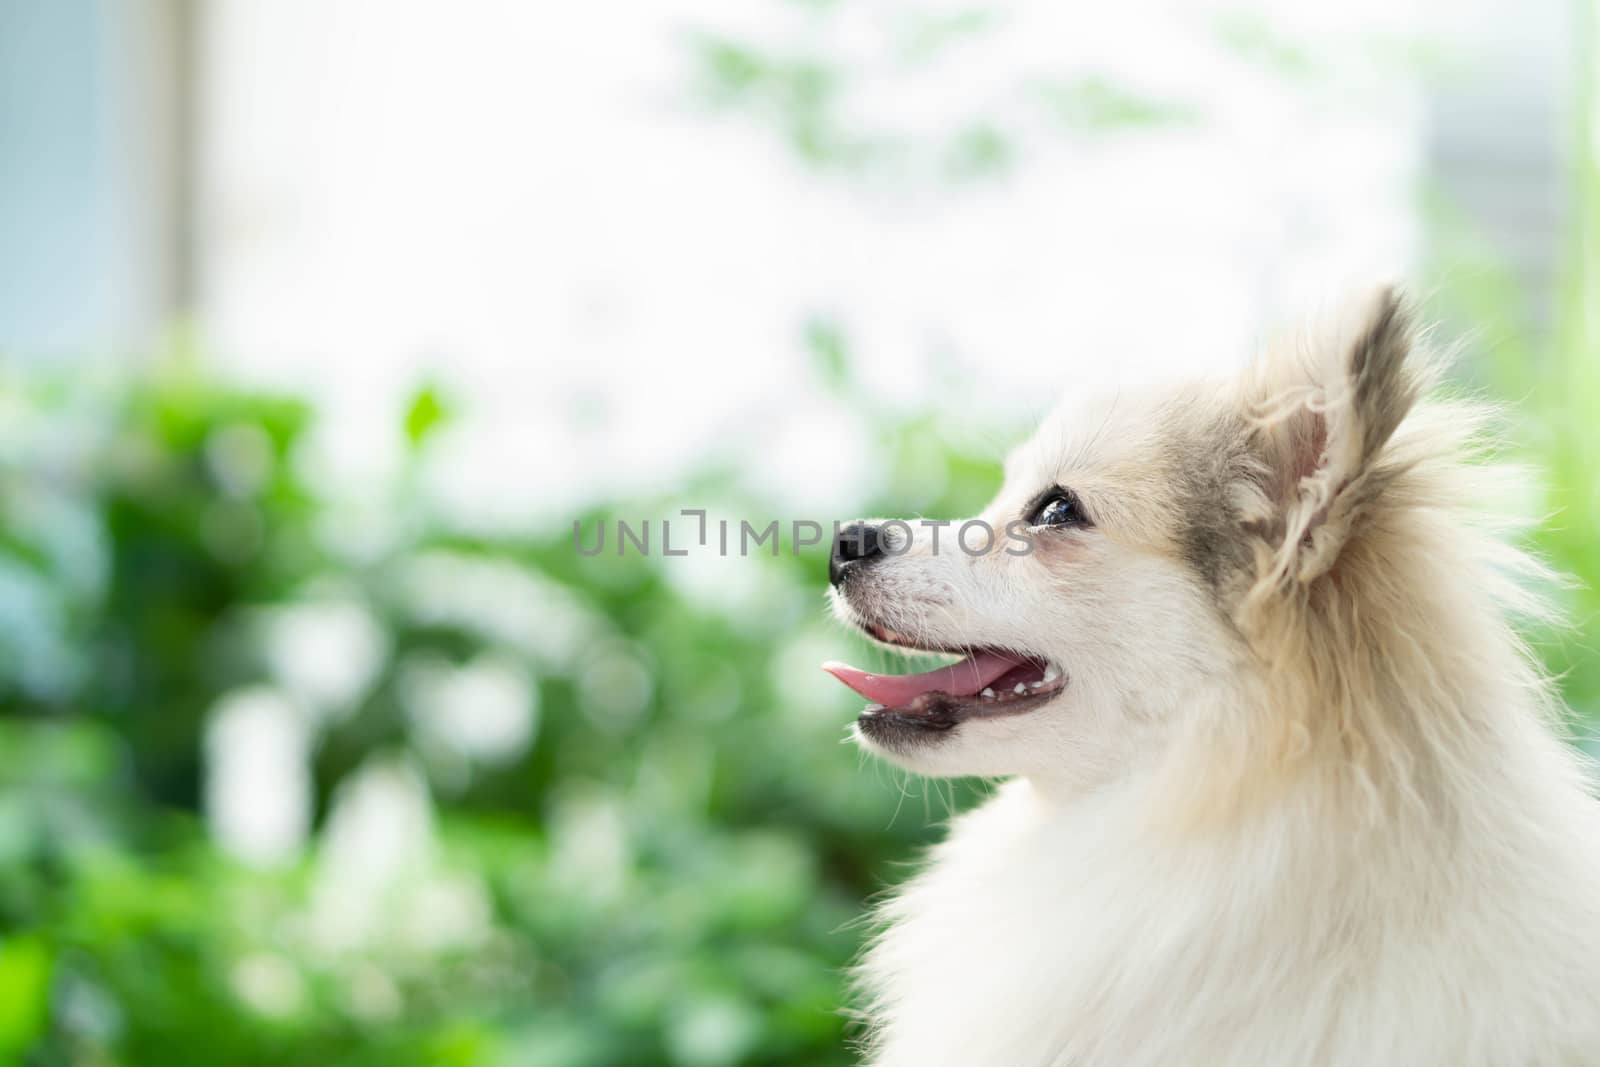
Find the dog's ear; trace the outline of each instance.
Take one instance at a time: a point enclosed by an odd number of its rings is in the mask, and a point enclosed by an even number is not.
[[[1266,515],[1260,515],[1279,580],[1308,583],[1329,571],[1377,502],[1396,470],[1383,464],[1384,449],[1423,389],[1422,376],[1409,359],[1414,343],[1411,312],[1395,289],[1385,286],[1368,299],[1340,336],[1270,353],[1248,381],[1246,400],[1263,464]]]

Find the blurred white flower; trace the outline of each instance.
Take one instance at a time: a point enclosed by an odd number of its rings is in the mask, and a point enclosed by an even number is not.
[[[730,997],[719,996],[698,998],[674,1013],[666,1036],[672,1061],[685,1067],[720,1067],[742,1061],[760,1037],[762,1025],[761,1015],[749,1003]]]
[[[236,996],[260,1015],[277,1019],[290,1018],[301,1009],[305,1000],[304,982],[299,972],[291,961],[280,954],[267,952],[256,952],[243,957],[234,964],[229,975],[230,984]]]
[[[321,839],[312,897],[311,927],[314,940],[330,951],[358,948],[382,937],[388,931],[389,916],[400,889],[426,876],[433,856],[433,810],[423,776],[411,762],[391,757],[369,760],[339,786]]]
[[[313,944],[334,955],[378,948],[407,950],[426,956],[442,950],[481,944],[492,930],[492,907],[486,887],[475,873],[439,870],[434,843],[432,806],[423,775],[411,761],[393,757],[370,760],[339,787],[321,842],[313,886],[309,928]],[[346,992],[366,1010],[379,1015],[398,1009],[399,992],[386,986],[381,976],[363,975]]]
[[[411,616],[422,624],[455,624],[504,645],[529,653],[542,665],[564,671],[607,627],[605,622],[568,588],[513,562],[444,551],[429,551],[407,561],[398,583]]]
[[[559,797],[555,804],[550,822],[550,877],[553,884],[582,892],[585,898],[598,903],[612,900],[621,892],[631,867],[632,851],[628,840],[622,798],[604,786],[578,786]]]
[[[281,686],[301,699],[311,709],[325,716],[347,713],[375,679],[388,652],[388,634],[365,606],[349,598],[312,599],[273,610],[268,616],[265,648],[270,668]]]
[[[635,724],[647,707],[653,690],[653,680],[650,670],[638,655],[624,646],[614,645],[607,647],[597,647],[585,657],[578,675],[580,705],[585,715],[598,725],[614,731],[623,731]]]
[[[409,945],[424,953],[480,945],[490,933],[493,919],[492,908],[485,886],[479,877],[469,872],[453,872],[432,877],[414,887],[406,896],[405,908],[398,914],[401,933]]]
[[[524,667],[509,657],[488,652],[458,668],[438,658],[408,662],[402,674],[402,696],[411,722],[425,743],[440,744],[467,758],[489,763],[510,762],[527,750],[537,726],[537,691]]]
[[[346,1007],[353,1016],[371,1022],[388,1021],[398,1016],[403,1006],[403,997],[393,979],[382,969],[368,962],[358,962],[342,974]]]
[[[305,840],[310,821],[311,787],[308,766],[310,731],[305,715],[280,692],[266,688],[251,688],[228,695],[210,712],[205,734],[204,809],[210,833],[224,851],[250,864],[271,865],[294,859]]]

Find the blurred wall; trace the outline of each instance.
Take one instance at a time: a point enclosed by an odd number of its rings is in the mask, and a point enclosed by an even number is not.
[[[1452,7],[1452,31],[1457,55],[1431,81],[1424,132],[1427,182],[1421,192],[1423,209],[1429,213],[1435,247],[1448,253],[1451,243],[1475,246],[1473,258],[1505,270],[1525,303],[1525,328],[1541,345],[1549,341],[1558,309],[1562,273],[1570,256],[1576,181],[1582,161],[1573,149],[1585,143],[1576,84],[1590,44],[1583,37],[1585,0],[1510,5],[1499,0],[1467,0]],[[1458,271],[1475,269],[1459,262],[1445,269]]]
[[[0,354],[38,358],[131,351],[143,346],[184,306],[189,280],[185,252],[189,177],[182,110],[187,93],[189,5],[178,0],[0,0]]]

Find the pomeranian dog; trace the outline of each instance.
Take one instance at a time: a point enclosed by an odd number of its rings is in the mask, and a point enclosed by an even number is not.
[[[965,657],[929,674],[893,676],[825,665],[869,701],[854,730],[863,747],[917,774],[1007,777],[988,802],[958,818],[925,867],[887,901],[859,971],[868,1060],[878,1067],[1083,1067],[1320,1065],[1438,1067],[1600,1064],[1600,814],[1579,758],[1560,738],[1560,705],[1507,619],[1539,610],[1540,566],[1505,542],[1508,523],[1484,518],[1474,505],[1517,490],[1516,477],[1486,462],[1483,410],[1432,395],[1437,376],[1402,301],[1386,289],[1323,337],[1273,347],[1236,381],[1060,407],[1007,463],[1004,487],[958,550],[950,528],[939,546],[912,522],[858,522],[837,537],[830,575],[838,615],[885,645]]]

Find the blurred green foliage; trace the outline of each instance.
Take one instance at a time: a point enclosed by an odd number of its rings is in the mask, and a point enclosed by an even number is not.
[[[885,83],[904,93],[921,79],[934,78],[951,53],[989,46],[991,33],[1007,16],[995,9],[976,7],[932,15],[907,6],[876,18],[874,62],[851,53],[837,38],[842,12],[837,4],[826,2],[810,4],[792,43],[780,47],[709,31],[692,33],[687,39],[696,88],[693,97],[712,113],[738,115],[778,134],[798,160],[814,171],[914,183],[925,176],[938,184],[956,186],[1008,176],[1035,136],[1036,119],[1059,134],[1086,140],[1198,124],[1203,117],[1196,107],[1121,85],[1104,74],[1020,70],[999,93],[1000,104],[978,98],[965,118],[949,117],[947,130],[933,134],[902,117],[862,111],[860,98]],[[1225,35],[1219,35],[1235,52],[1247,52]],[[996,68],[1010,72],[1012,63],[1003,59]]]
[[[361,508],[315,487],[314,413],[305,403],[223,387],[180,358],[140,380],[8,378],[0,395],[7,421],[0,469],[0,1005],[0,1059],[55,1063],[625,1064],[849,1063],[845,981],[868,899],[913,856],[939,814],[970,801],[975,786],[923,788],[840,749],[849,699],[808,684],[816,661],[848,640],[823,620],[821,551],[732,560],[750,587],[729,594],[728,571],[687,582],[682,559],[577,553],[568,528],[492,537],[456,528],[429,506],[415,476],[454,405],[435,387],[420,389],[396,419],[409,462]],[[1549,385],[1528,391],[1513,438],[1549,472],[1553,503],[1572,518],[1538,533],[1538,546],[1581,582],[1570,593],[1578,631],[1543,637],[1572,704],[1593,719],[1600,705],[1592,626],[1600,577],[1595,470],[1600,435],[1573,396],[1600,397],[1584,334],[1541,356]],[[280,862],[249,861],[220,846],[201,819],[218,708],[263,690],[282,694],[309,730],[310,838]],[[879,419],[877,448],[901,493],[876,503],[878,513],[969,514],[1000,480],[994,455],[942,442],[936,421]],[[518,697],[535,716],[531,740],[500,755],[454,745],[417,715],[413,695],[428,672],[468,671],[487,661],[510,665],[530,686]],[[345,692],[309,690],[273,648],[271,620],[335,602],[376,624],[371,664]],[[682,499],[624,501],[579,517],[582,530],[705,501],[715,517],[769,514],[773,507],[714,470],[695,478]],[[371,772],[414,786],[422,821],[338,828]],[[821,319],[805,327],[817,379],[847,405],[854,394],[848,337]],[[361,837],[407,836],[399,866],[363,855]],[[1513,373],[1490,358],[1473,364],[1488,375]]]
[[[926,795],[840,746],[850,701],[826,687],[814,663],[844,641],[824,620],[820,551],[729,561],[757,583],[740,602],[684,586],[675,559],[579,555],[567,527],[491,539],[456,528],[429,508],[415,475],[453,405],[435,388],[422,389],[397,417],[409,463],[363,510],[315,488],[314,413],[303,403],[222,386],[175,358],[140,380],[11,377],[0,392],[9,427],[0,461],[0,906],[0,1054],[36,1063],[679,1064],[848,1062],[843,985],[865,901],[926,838],[929,811],[959,802],[956,790]],[[313,838],[281,863],[248,862],[217,845],[201,820],[218,709],[262,691],[280,693],[307,728]],[[419,678],[488,662],[507,664],[530,684],[520,698],[535,717],[531,743],[499,756],[452,747],[412,707]],[[373,767],[426,783],[413,860],[383,879],[349,878],[348,838],[331,829],[356,780]],[[273,647],[276,622],[333,603],[377,624],[376,659],[347,693],[309,691]],[[994,458],[949,454],[932,483],[920,425],[883,432],[891,466],[915,465],[922,496],[883,505],[956,514],[976,507],[998,481]],[[724,474],[706,473],[690,490],[728,516],[769,512]],[[819,377],[843,391],[851,375],[842,335],[820,322],[811,328]],[[584,530],[613,517],[667,514],[682,501],[638,500],[582,516]],[[382,915],[360,938],[341,935],[340,906]],[[456,933],[418,934],[430,922]]]
[[[389,482],[330,488],[314,444],[318,414],[305,402],[224,386],[179,355],[134,378],[86,372],[0,376],[0,1063],[83,1064],[821,1065],[850,1063],[845,984],[868,898],[901,873],[941,813],[970,801],[980,787],[913,784],[839,746],[852,704],[814,671],[849,640],[823,619],[824,554],[756,556],[710,574],[674,558],[578,554],[567,526],[491,536],[453,524],[418,487],[434,443],[463,413],[440,386],[421,387],[393,421],[408,462]],[[1590,168],[1556,336],[1537,345],[1515,290],[1459,229],[1439,224],[1436,311],[1490,338],[1466,364],[1480,387],[1514,402],[1513,451],[1549,474],[1536,546],[1577,581],[1567,593],[1574,630],[1536,636],[1579,714],[1600,722],[1600,542],[1600,337],[1593,314],[1599,194]],[[815,167],[867,170],[912,151],[896,131],[850,125],[842,101],[852,82],[820,46],[780,55],[710,34],[693,43],[708,104],[759,116]],[[274,859],[241,854],[207,826],[219,724],[250,701],[291,717],[306,736],[304,782],[305,840]],[[992,447],[948,440],[934,417],[891,421],[874,412],[875,451],[894,493],[867,506],[875,514],[969,515],[999,483]],[[1080,77],[1023,79],[1029,105],[1071,133],[1198,123],[1188,107]],[[703,505],[733,519],[781,513],[726,470],[706,469],[663,498],[616,501],[578,517],[582,529]],[[418,704],[420,692],[489,680],[511,696],[526,731],[497,746],[463,742]],[[979,116],[921,154],[950,180],[1003,173],[1019,154],[1008,123]],[[900,25],[893,62],[915,69],[993,25],[976,11]],[[849,338],[837,324],[819,318],[803,327],[816,378],[841,404],[856,404]],[[1247,59],[1305,78],[1317,73],[1311,59],[1255,22],[1228,20],[1216,32]],[[305,675],[319,655],[348,668],[337,685]]]

